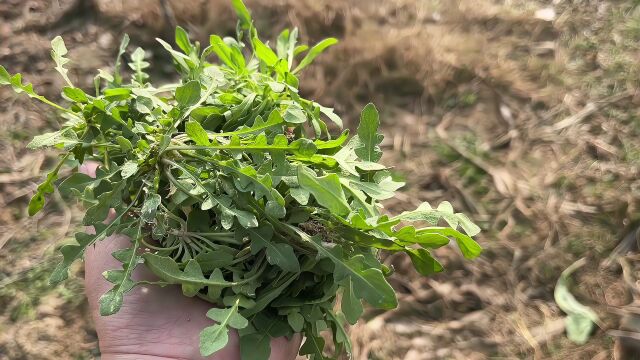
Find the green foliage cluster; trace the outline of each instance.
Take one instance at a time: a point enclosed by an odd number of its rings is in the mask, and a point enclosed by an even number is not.
[[[67,50],[60,36],[52,40],[52,56],[67,85],[61,93],[70,105],[62,107],[35,93],[32,86],[0,66],[0,83],[54,107],[66,121],[60,130],[35,137],[29,148],[54,147],[63,151],[59,162],[42,183],[28,206],[31,216],[43,208],[46,195],[57,189],[82,201],[88,207],[82,224],[95,226],[95,234],[77,233],[77,243],[61,247],[63,259],[50,276],[53,284],[66,280],[70,264],[82,258],[87,247],[118,232],[131,238],[131,247],[112,253],[123,266],[103,274],[114,287],[100,298],[100,313],[106,316],[119,311],[125,294],[141,283],[130,278],[135,268],[143,264],[159,277],[158,285],[179,284],[185,296],[197,296],[213,304],[207,315],[217,323],[201,331],[201,353],[207,357],[226,345],[230,328],[239,331],[243,360],[267,360],[271,338],[303,333],[305,340],[299,354],[315,359],[327,359],[321,332],[332,332],[337,355],[351,347],[344,325],[355,324],[363,312],[363,301],[378,309],[391,309],[397,306],[396,295],[386,279],[393,271],[378,260],[378,250],[407,253],[419,273],[427,275],[444,270],[429,251],[455,240],[466,258],[475,258],[482,250],[472,238],[480,229],[446,202],[435,208],[424,202],[418,209],[392,217],[380,213],[379,201],[391,198],[404,183],[395,181],[387,167],[379,163],[381,156],[378,110],[371,104],[364,108],[356,134],[350,138],[347,129],[337,136],[331,135],[326,120],[341,128],[342,120],[330,109],[299,95],[298,74],[324,50],[338,41],[329,38],[310,48],[297,43],[297,30],[285,30],[278,36],[274,49],[260,40],[244,3],[232,1],[240,19],[236,38],[211,36],[209,46],[203,49],[179,26],[174,39],[178,49],[159,39],[162,46],[168,51],[181,78],[179,83],[154,87],[149,81],[145,51],[139,48],[130,55],[131,82],[125,83],[121,71],[129,39],[124,36],[113,73],[100,70],[95,79],[95,96],[73,85],[67,74]],[[89,159],[102,164],[94,178],[76,171],[61,181],[57,177],[62,166],[76,167]],[[111,208],[116,212],[113,221],[105,223]],[[336,307],[337,294],[341,294],[341,303]],[[219,63],[207,61],[215,56]]]

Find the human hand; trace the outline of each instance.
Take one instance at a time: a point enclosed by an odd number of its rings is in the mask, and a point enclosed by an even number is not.
[[[110,316],[100,316],[98,299],[113,286],[103,278],[102,273],[107,270],[119,268],[123,265],[110,255],[116,250],[128,247],[130,242],[126,236],[114,235],[86,249],[85,258],[85,288],[98,336],[102,360],[142,360],[205,359],[199,353],[199,332],[214,323],[204,315],[213,306],[198,298],[185,297],[178,286],[138,286],[125,296],[124,303],[118,313]],[[292,339],[280,338],[272,339],[270,360],[295,360],[301,341],[300,335]],[[205,358],[211,360],[240,360],[239,338],[236,331],[231,330],[228,345],[213,356]],[[157,277],[141,265],[136,268],[132,276],[134,280],[158,281]],[[91,176],[95,176],[97,164],[87,164],[80,167],[80,171]]]

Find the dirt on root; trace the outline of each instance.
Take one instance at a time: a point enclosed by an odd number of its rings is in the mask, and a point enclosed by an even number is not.
[[[405,176],[407,187],[384,205],[390,214],[412,209],[424,201],[435,203],[446,200],[478,222],[484,230],[478,239],[486,251],[474,262],[463,261],[456,249],[444,248],[436,252],[448,271],[428,278],[417,275],[406,257],[388,256],[384,261],[397,270],[390,282],[399,291],[400,307],[388,313],[368,312],[365,320],[350,329],[356,359],[481,359],[494,358],[579,359],[632,359],[639,355],[638,240],[640,185],[640,117],[638,113],[640,14],[637,1],[558,0],[554,1],[438,0],[341,1],[325,0],[246,0],[265,38],[273,39],[281,28],[297,26],[307,43],[333,35],[342,41],[311,67],[301,81],[303,93],[337,109],[352,127],[363,105],[373,100],[382,111],[385,137],[383,161]],[[0,359],[65,359],[94,358],[99,352],[78,276],[57,288],[47,287],[46,275],[58,258],[53,250],[74,232],[81,210],[55,196],[41,216],[26,217],[26,204],[44,170],[51,167],[56,153],[25,151],[25,144],[33,134],[56,127],[59,121],[49,110],[0,87],[0,205]],[[42,94],[59,101],[62,84],[49,57],[49,40],[62,34],[73,61],[70,73],[74,81],[90,89],[95,69],[111,67],[119,40],[125,32],[131,35],[133,45],[145,47],[152,58],[156,79],[168,76],[171,63],[153,38],[171,39],[173,25],[180,24],[204,43],[210,33],[234,34],[235,18],[226,0],[139,0],[5,0],[0,3],[0,62],[12,73],[20,72]],[[565,315],[554,301],[553,292],[561,272],[581,257],[589,261],[573,275],[572,294],[599,314],[600,323],[586,344],[577,345],[565,338]]]

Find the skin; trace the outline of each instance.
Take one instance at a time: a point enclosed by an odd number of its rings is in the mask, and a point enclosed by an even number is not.
[[[99,315],[99,297],[113,286],[102,277],[104,270],[119,269],[122,265],[110,255],[115,250],[128,247],[131,243],[127,237],[120,235],[114,235],[88,248],[85,254],[85,280],[86,292],[99,340],[100,348],[103,360],[166,360],[177,359],[240,360],[240,352],[237,332],[231,330],[228,345],[213,356],[205,358],[199,354],[199,334],[202,329],[215,323],[204,315],[212,306],[203,300],[184,296],[178,286],[168,286],[163,288],[156,286],[138,286],[125,296],[123,305],[119,312],[113,315],[104,317]],[[298,335],[291,339],[279,338],[272,340],[270,360],[295,360],[302,338]],[[143,266],[138,266],[132,275],[134,280],[158,281],[155,276]],[[97,163],[81,165],[80,171],[94,177]]]

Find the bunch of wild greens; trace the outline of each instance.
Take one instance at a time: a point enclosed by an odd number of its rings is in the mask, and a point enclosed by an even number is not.
[[[202,355],[211,355],[225,346],[230,328],[238,329],[243,360],[268,359],[270,338],[302,333],[306,339],[299,353],[315,359],[326,359],[321,331],[332,331],[337,353],[351,350],[344,323],[354,324],[363,312],[362,300],[378,309],[393,309],[397,304],[395,293],[385,278],[392,272],[377,259],[378,250],[407,253],[419,273],[426,275],[443,270],[430,252],[454,239],[466,258],[476,257],[482,250],[471,237],[480,229],[446,202],[433,209],[427,202],[416,210],[391,217],[380,214],[379,200],[390,199],[403,184],[394,180],[387,167],[378,163],[381,156],[378,111],[370,104],[363,109],[356,136],[345,131],[335,138],[329,131],[325,118],[339,127],[343,125],[332,109],[299,96],[297,75],[336,39],[327,39],[311,48],[297,44],[297,30],[281,32],[274,49],[259,39],[246,7],[238,0],[232,2],[240,18],[236,39],[212,35],[206,49],[191,42],[182,27],[176,30],[176,48],[158,39],[171,56],[181,79],[179,83],[155,87],[149,82],[145,52],[138,47],[130,56],[131,81],[125,83],[120,71],[128,43],[126,36],[121,44],[113,74],[101,70],[95,79],[95,96],[73,85],[66,73],[67,50],[60,36],[52,40],[52,56],[67,85],[61,94],[71,105],[64,108],[35,93],[31,85],[0,67],[0,83],[53,106],[66,121],[59,131],[34,137],[29,148],[54,147],[64,152],[58,164],[46,177],[29,204],[29,214],[37,213],[54,187],[83,201],[88,207],[82,223],[95,226],[95,234],[76,233],[77,244],[62,246],[63,259],[51,276],[52,284],[66,279],[70,264],[82,258],[87,247],[117,232],[131,238],[131,247],[112,253],[123,265],[104,274],[114,287],[100,298],[100,314],[111,315],[120,309],[125,294],[139,284],[130,277],[136,266],[144,265],[160,278],[159,285],[180,284],[185,296],[197,296],[213,304],[207,315],[218,323],[202,330],[200,342]],[[95,178],[76,172],[59,182],[57,176],[62,166],[76,167],[89,159],[102,163]],[[116,211],[113,221],[104,223],[111,208]],[[417,228],[409,222],[418,222],[428,227]],[[336,305],[337,294],[341,294],[340,311]],[[436,226],[443,220],[449,227]]]

